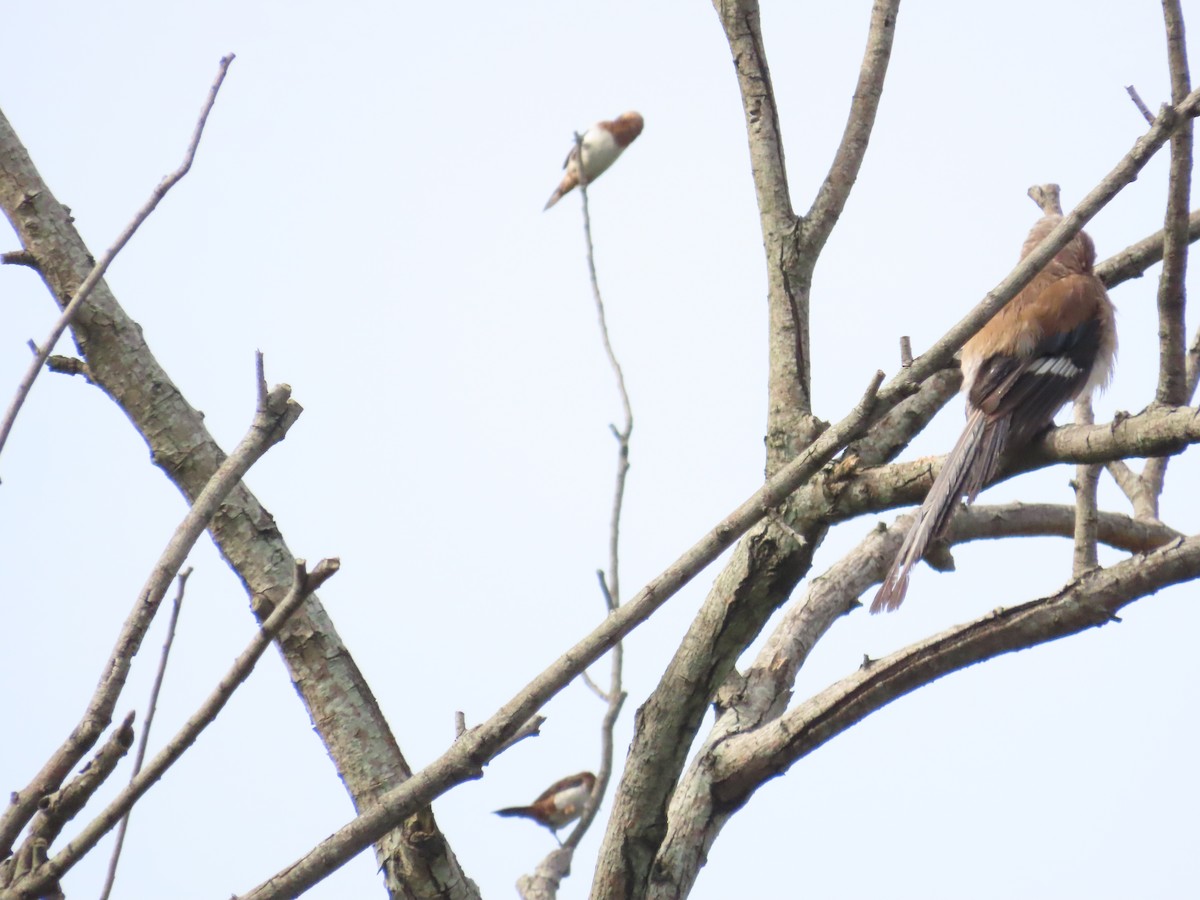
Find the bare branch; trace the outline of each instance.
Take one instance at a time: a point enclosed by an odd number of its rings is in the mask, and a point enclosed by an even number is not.
[[[1153,407],[1141,413],[1093,426],[1069,425],[1051,430],[1008,460],[994,483],[1054,463],[1105,463],[1119,459],[1173,454],[1200,440],[1200,410],[1190,407],[1169,408]],[[923,499],[943,461],[943,457],[928,457],[859,470],[835,484],[820,480],[802,487],[791,501],[796,508],[816,511],[830,525],[862,514],[918,503]]]
[[[34,358],[22,379],[0,425],[0,452],[2,452],[17,416],[33,384],[50,354],[83,303],[103,276],[112,261],[172,187],[185,176],[190,169],[209,114],[234,56],[230,54],[221,59],[217,75],[209,91],[181,165],[162,180],[145,203],[93,267],[63,311],[48,337],[37,347]]]
[[[57,880],[72,867],[131,809],[134,804],[194,742],[199,735],[217,716],[237,689],[248,677],[255,665],[288,617],[298,609],[305,599],[338,570],[340,564],[337,559],[324,559],[309,574],[303,560],[295,560],[295,581],[292,591],[275,609],[214,690],[196,712],[167,744],[112,802],[70,842],[66,848],[22,881],[15,882],[10,890],[0,892],[0,900],[16,900],[20,897],[34,895],[42,886]]]
[[[1097,543],[1098,518],[1097,507],[1097,490],[1101,467],[1097,464],[1079,464],[1076,469],[1074,484],[1076,498],[1072,576],[1075,580],[1098,566]],[[1085,425],[1095,424],[1090,395],[1077,400],[1074,406],[1074,420],[1076,424]]]
[[[1148,123],[1153,123],[1154,119],[1154,115],[1142,99],[1136,89],[1133,85],[1127,85],[1126,90],[1135,105]]]
[[[133,727],[134,713],[130,712],[118,727],[111,732],[108,738],[75,778],[59,790],[39,800],[39,811],[30,824],[29,835],[25,842],[43,840],[47,847],[58,837],[63,827],[82,809],[113,771],[132,745],[134,737]]]
[[[865,666],[768,725],[748,734],[732,737],[715,749],[710,762],[715,780],[714,802],[722,809],[736,809],[767,779],[778,775],[803,756],[888,703],[948,673],[1001,654],[1027,648],[1112,621],[1122,606],[1167,587],[1200,576],[1200,536],[1177,540],[1156,551],[1092,572],[1050,597],[996,610],[983,618],[946,631]]]
[[[805,220],[804,237],[807,251],[814,256],[819,253],[843,209],[858,175],[865,155],[881,97],[894,37],[899,0],[874,0],[866,49],[843,137],[829,171]]]
[[[1110,289],[1126,281],[1139,277],[1151,266],[1161,261],[1163,254],[1164,232],[1160,230],[1097,264],[1095,271],[1098,278]],[[1191,212],[1188,218],[1187,241],[1194,242],[1200,238],[1200,210]]]
[[[147,709],[134,759],[131,777],[136,777],[141,770],[163,680],[181,609],[186,583],[193,570],[190,566],[178,575],[177,582],[177,592],[173,601],[159,662],[147,704]],[[104,883],[100,893],[100,900],[106,900],[110,896],[121,854],[129,820],[129,812],[120,821]],[[259,384],[264,385],[260,354],[258,358]],[[266,401],[260,397],[260,405]]]
[[[1188,241],[1187,237],[1192,165],[1192,122],[1188,120],[1171,136],[1171,156],[1168,195],[1164,226],[1164,262],[1158,293],[1160,367],[1156,401],[1165,405],[1178,405],[1187,402],[1185,382],[1185,287]],[[1190,91],[1182,13],[1177,0],[1163,0],[1168,56],[1173,103],[1181,103]],[[1161,491],[1161,485],[1151,486],[1156,497]]]

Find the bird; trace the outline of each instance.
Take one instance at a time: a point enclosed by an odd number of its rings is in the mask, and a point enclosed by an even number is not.
[[[589,184],[601,175],[642,132],[644,123],[643,118],[638,112],[629,111],[610,121],[601,121],[589,127],[578,144],[571,149],[563,164],[565,173],[560,183],[545,205],[543,211],[552,207],[566,194],[579,184],[579,168],[580,144],[582,148],[583,171]]]
[[[528,818],[549,829],[558,841],[557,830],[579,818],[596,782],[594,773],[584,771],[557,781],[544,791],[528,806],[512,807],[496,810],[495,814],[504,817],[521,817]]]
[[[1114,306],[1094,272],[1095,250],[1091,237],[1081,231],[962,348],[961,361],[967,420],[963,433],[946,458],[871,605],[871,613],[896,610],[904,600],[911,568],[923,557],[930,544],[944,534],[960,499],[965,495],[969,504],[996,473],[1004,452],[1022,447],[1051,425],[1061,406],[1108,384],[1112,377],[1117,347]],[[1061,214],[1049,212],[1036,222],[1022,245],[1022,260],[1063,220]]]

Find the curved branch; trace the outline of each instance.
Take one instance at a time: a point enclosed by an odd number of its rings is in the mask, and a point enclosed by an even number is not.
[[[806,754],[890,702],[949,673],[1002,654],[1027,648],[1113,621],[1120,608],[1171,585],[1200,577],[1200,537],[1189,537],[1145,555],[1139,555],[1108,568],[1093,571],[1052,596],[995,611],[980,619],[945,631],[880,660],[872,660],[859,671],[839,681],[770,724],[750,734],[734,736],[715,749],[710,760],[715,781],[714,808],[726,815],[742,805],[764,781],[781,773]]]

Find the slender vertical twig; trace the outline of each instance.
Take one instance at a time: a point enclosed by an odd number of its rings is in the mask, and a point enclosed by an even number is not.
[[[607,325],[605,309],[597,277],[588,201],[587,181],[582,162],[582,138],[578,134],[576,138],[580,156],[580,188],[588,270],[604,349],[615,376],[624,416],[622,427],[610,426],[619,447],[609,531],[609,558],[607,575],[599,578],[607,609],[611,613],[620,606],[619,547],[620,524],[629,464],[630,439],[633,427],[632,408],[621,365],[613,349]],[[607,692],[607,709],[601,725],[601,761],[592,798],[579,824],[566,841],[567,846],[576,846],[592,822],[611,776],[613,765],[613,729],[625,696],[623,689],[623,642],[617,641],[612,650],[609,688]]]
[[[604,351],[615,376],[624,418],[621,427],[609,425],[618,445],[618,458],[610,520],[607,573],[601,570],[597,574],[607,613],[615,612],[620,605],[619,552],[620,523],[629,464],[629,447],[633,424],[632,409],[622,369],[611,343],[604,304],[597,277],[587,192],[588,182],[583,160],[582,134],[575,133],[587,265]],[[533,876],[523,876],[518,882],[518,892],[527,900],[555,896],[559,882],[569,871],[569,859],[594,820],[612,775],[614,755],[614,728],[626,696],[623,687],[623,642],[617,641],[612,648],[608,691],[601,690],[585,671],[581,674],[589,688],[607,704],[600,728],[601,752],[593,791],[577,824],[561,846],[538,865]]]
[[[1098,464],[1078,464],[1074,481],[1076,500],[1072,578],[1077,579],[1098,566],[1097,536],[1098,528],[1097,490],[1102,467]],[[1095,423],[1090,395],[1076,401],[1074,409],[1074,423],[1090,425]]]
[[[159,695],[175,634],[187,580],[193,570],[189,567],[177,576],[177,593],[174,598],[158,667],[149,697],[145,716],[131,774],[131,781],[139,774],[144,760],[151,727],[155,714]],[[131,811],[122,816],[118,829],[104,884],[100,894],[100,900],[108,900],[113,886]]]

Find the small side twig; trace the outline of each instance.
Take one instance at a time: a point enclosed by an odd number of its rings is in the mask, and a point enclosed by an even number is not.
[[[181,165],[162,180],[152,193],[150,198],[96,263],[65,308],[46,339],[36,348],[35,357],[22,379],[0,425],[0,452],[2,452],[16,418],[45,362],[77,312],[114,259],[171,188],[187,174],[191,167],[208,117],[234,55],[230,54],[221,59],[217,76],[209,91]]]
[[[16,251],[10,251],[0,254],[0,265],[20,265],[35,269],[39,269],[36,259],[32,254],[25,250],[18,250]]]
[[[1142,99],[1134,85],[1127,85],[1125,88],[1132,101],[1148,123],[1153,124],[1155,118],[1154,115]]]
[[[163,680],[175,634],[187,581],[193,569],[189,566],[177,577],[177,592],[174,598],[158,666],[147,704],[147,708],[133,764],[131,779],[136,777],[141,770]],[[111,894],[129,820],[129,812],[120,821],[105,880],[100,895],[100,900],[107,900]]]

